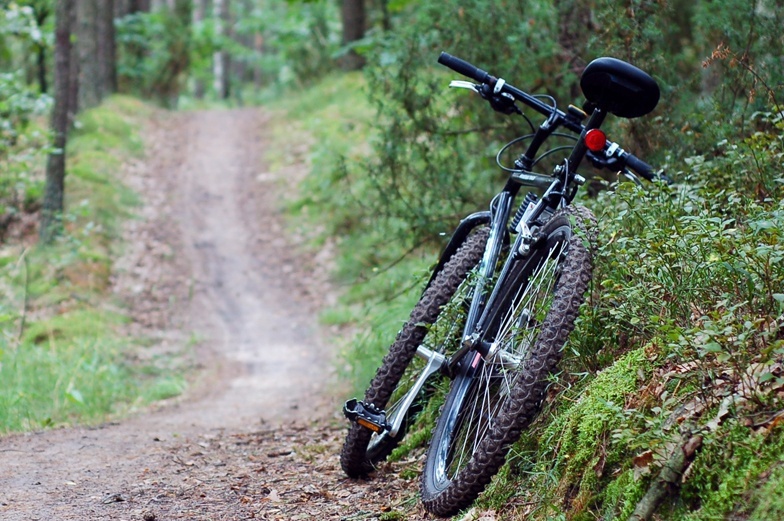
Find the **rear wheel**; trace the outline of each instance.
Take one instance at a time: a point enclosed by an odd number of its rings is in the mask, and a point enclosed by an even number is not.
[[[392,345],[365,394],[364,401],[386,411],[388,423],[394,421],[397,415],[404,414],[399,431],[394,437],[387,432],[377,434],[355,423],[350,426],[341,454],[341,466],[348,477],[361,477],[371,472],[376,464],[386,459],[402,439],[418,413],[422,410],[429,398],[429,387],[425,387],[408,411],[399,410],[400,402],[412,387],[425,367],[425,361],[415,355],[420,345],[432,351],[448,354],[456,350],[460,340],[467,310],[472,293],[472,274],[482,257],[489,233],[488,228],[481,228],[470,236],[443,267],[426,290]]]
[[[508,448],[533,419],[541,408],[549,377],[555,371],[563,345],[572,329],[591,275],[590,252],[574,232],[569,217],[562,210],[538,231],[539,240],[528,255],[512,268],[502,290],[489,306],[485,338],[492,345],[487,356],[471,352],[453,382],[431,440],[421,484],[422,499],[426,510],[441,516],[449,516],[472,503],[504,462]],[[573,218],[580,221],[589,215],[572,211]],[[577,221],[575,229],[584,230],[587,225]]]

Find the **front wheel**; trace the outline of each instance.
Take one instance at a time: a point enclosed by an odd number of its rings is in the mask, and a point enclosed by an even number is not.
[[[490,345],[489,354],[470,353],[453,382],[433,434],[422,477],[421,492],[425,508],[436,515],[449,516],[470,505],[482,491],[504,462],[509,447],[540,411],[549,378],[556,368],[564,343],[571,332],[591,276],[591,254],[579,236],[574,234],[569,215],[575,220],[575,230],[587,230],[593,217],[584,209],[557,212],[538,232],[539,240],[528,255],[511,268],[500,291],[490,304],[484,323],[485,339]]]
[[[422,410],[429,397],[421,395],[407,411],[400,410],[399,406],[405,396],[412,387],[424,368],[424,361],[415,355],[420,345],[438,353],[447,354],[456,350],[460,342],[467,309],[471,299],[474,281],[471,274],[482,257],[489,234],[489,228],[481,228],[470,235],[444,266],[426,290],[392,345],[365,394],[364,401],[386,411],[389,420],[403,414],[401,429],[394,437],[387,432],[377,434],[355,423],[351,425],[341,452],[341,467],[350,478],[363,477],[372,471],[376,464],[386,459],[402,439],[418,412]],[[427,395],[427,389],[421,393]]]

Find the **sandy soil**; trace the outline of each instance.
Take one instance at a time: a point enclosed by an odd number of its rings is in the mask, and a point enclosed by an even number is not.
[[[262,111],[247,109],[160,114],[147,131],[148,158],[128,167],[123,175],[145,200],[140,219],[128,224],[128,249],[117,265],[113,287],[129,306],[135,319],[128,333],[154,339],[146,357],[192,349],[188,359],[198,367],[198,379],[183,397],[115,423],[92,428],[64,429],[6,437],[0,440],[0,520],[24,520],[315,519],[421,519],[427,517],[415,503],[416,481],[399,478],[401,468],[417,468],[417,460],[384,466],[371,482],[353,482],[342,477],[337,460],[343,429],[333,391],[332,350],[317,323],[317,312],[333,298],[322,267],[287,237],[280,217],[280,200],[288,182],[265,171],[262,158],[268,119]]]

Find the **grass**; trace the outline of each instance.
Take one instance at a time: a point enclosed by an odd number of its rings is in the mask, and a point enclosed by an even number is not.
[[[142,156],[144,152],[140,132],[142,122],[153,110],[135,99],[117,96],[81,115],[68,143],[68,172],[66,178],[66,210],[63,217],[65,232],[49,247],[6,244],[0,246],[0,271],[2,275],[0,298],[0,432],[25,431],[66,424],[87,424],[104,421],[147,403],[177,395],[185,387],[182,375],[170,370],[170,361],[157,360],[142,364],[134,359],[145,339],[128,339],[121,334],[122,326],[130,320],[119,303],[114,301],[109,291],[113,260],[121,251],[121,225],[131,217],[140,199],[122,183],[120,173],[123,162]]]

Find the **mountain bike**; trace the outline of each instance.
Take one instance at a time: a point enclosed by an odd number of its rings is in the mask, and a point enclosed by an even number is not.
[[[596,220],[588,209],[571,203],[586,179],[576,171],[583,160],[634,179],[667,180],[665,175],[609,140],[600,128],[608,114],[630,119],[649,114],[659,102],[659,88],[652,76],[616,58],[602,57],[586,65],[579,82],[587,101],[583,108],[570,105],[566,111],[558,109],[553,97],[530,94],[454,56],[442,52],[438,62],[475,81],[453,80],[449,87],[472,89],[500,113],[523,115],[532,131],[504,146],[497,156],[498,165],[510,174],[504,187],[493,199],[488,210],[471,214],[461,221],[444,250],[421,297],[381,363],[363,398],[346,401],[343,412],[351,422],[341,454],[341,467],[349,477],[364,477],[393,452],[419,416],[437,416],[422,472],[421,497],[426,510],[447,517],[472,504],[504,462],[507,451],[538,414],[591,279]],[[535,172],[537,165],[559,152],[566,156],[548,174]],[[503,164],[503,153],[518,142],[527,145],[510,167]],[[537,127],[520,108],[520,102],[545,117]],[[569,145],[543,148],[550,138],[573,138]],[[531,187],[519,203],[515,202],[523,186]]]

